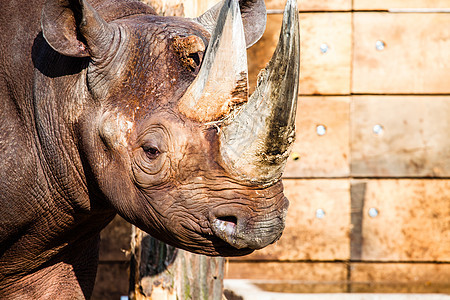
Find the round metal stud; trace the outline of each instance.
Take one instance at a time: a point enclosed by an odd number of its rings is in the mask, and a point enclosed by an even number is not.
[[[324,210],[320,208],[321,209],[317,209],[315,213],[316,218],[321,219],[323,219],[325,216],[325,212]]]
[[[326,134],[326,126],[322,125],[318,125],[316,128],[316,133],[320,136],[322,136]]]
[[[373,132],[378,135],[382,134],[384,130],[383,126],[379,124],[377,124],[373,126]]]
[[[377,41],[376,42],[375,46],[378,51],[380,51],[384,50],[386,45],[385,44],[383,41],[379,40]]]
[[[369,216],[373,218],[377,217],[379,213],[378,209],[374,208],[370,208],[368,212]]]
[[[327,53],[329,49],[329,46],[325,43],[324,43],[320,45],[320,49],[323,54]]]

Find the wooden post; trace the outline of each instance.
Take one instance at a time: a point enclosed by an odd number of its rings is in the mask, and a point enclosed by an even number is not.
[[[130,274],[130,299],[135,300],[172,300],[205,299],[218,300],[222,299],[223,280],[224,272],[224,259],[220,257],[214,258],[195,254],[175,248],[153,238],[133,225],[131,246],[132,246]]]

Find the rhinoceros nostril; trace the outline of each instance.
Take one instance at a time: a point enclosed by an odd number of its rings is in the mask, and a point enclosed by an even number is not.
[[[233,216],[223,216],[219,217],[215,217],[211,224],[212,229],[216,236],[227,242],[236,248],[245,248],[245,246],[238,244],[236,240],[236,236],[238,232],[237,225],[237,217]]]
[[[224,216],[222,217],[218,217],[217,219],[221,221],[232,223],[235,225],[237,225],[237,217],[233,216]]]
[[[227,216],[223,217],[217,217],[213,222],[213,231],[215,228],[216,234],[217,234],[222,238],[227,240],[232,239],[234,239],[234,235],[236,234],[237,228],[237,218],[233,216]]]

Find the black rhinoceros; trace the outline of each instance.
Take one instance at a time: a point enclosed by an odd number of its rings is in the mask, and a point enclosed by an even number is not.
[[[227,0],[195,19],[157,16],[152,8],[133,0],[26,0],[1,0],[0,8],[0,299],[81,299],[90,297],[97,268],[99,233],[117,214],[159,239],[177,247],[207,255],[243,255],[272,243],[281,237],[288,205],[280,178],[293,141],[299,59],[298,19],[295,1],[289,0],[285,13],[280,42],[268,67],[261,73],[256,91],[248,98],[246,49],[260,38],[265,26],[265,6],[262,0]]]

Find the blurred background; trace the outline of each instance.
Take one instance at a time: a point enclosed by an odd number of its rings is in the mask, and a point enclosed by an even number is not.
[[[247,279],[263,290],[298,293],[450,293],[450,0],[300,0],[299,4],[301,41],[301,67],[296,141],[284,175],[285,192],[290,202],[285,232],[277,243],[246,257],[227,259],[224,268],[225,279]],[[93,299],[117,299],[128,293],[131,226],[118,217],[103,231],[99,268]],[[285,0],[267,0],[268,17],[266,32],[260,41],[248,50],[250,86],[255,87],[257,74],[269,60],[277,43]],[[212,0],[152,1],[148,1],[163,15],[197,16],[216,3]]]

